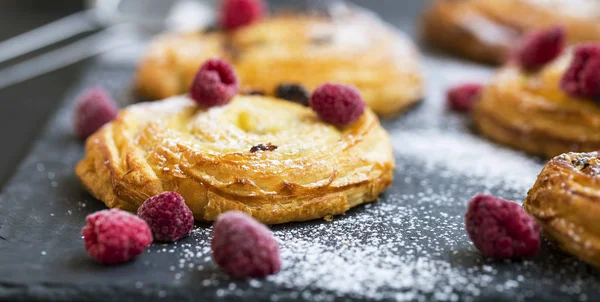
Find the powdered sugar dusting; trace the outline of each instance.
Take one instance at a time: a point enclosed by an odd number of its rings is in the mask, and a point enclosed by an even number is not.
[[[496,145],[472,134],[458,133],[434,129],[425,130],[399,131],[391,131],[393,139],[395,154],[405,160],[418,160],[422,162],[423,168],[432,171],[439,171],[447,177],[453,177],[457,174],[469,177],[474,181],[481,183],[489,189],[493,187],[502,186],[508,188],[517,189],[524,192],[532,186],[541,169],[540,161],[513,150]]]
[[[71,124],[73,100],[79,91],[72,91],[69,104],[61,109],[0,197],[0,208],[7,213],[0,222],[0,248],[10,257],[3,263],[5,270],[11,272],[8,284],[37,281],[30,293],[63,289],[59,295],[66,300],[81,300],[79,293],[67,284],[85,281],[85,288],[129,294],[142,300],[254,300],[267,301],[294,300],[317,301],[349,300],[424,301],[428,300],[447,301],[523,300],[594,301],[599,299],[600,277],[598,271],[544,243],[539,256],[523,261],[493,261],[480,256],[467,237],[463,221],[467,202],[475,193],[485,192],[516,201],[522,201],[543,165],[542,161],[500,146],[479,137],[469,129],[469,118],[448,112],[444,104],[444,94],[448,86],[468,80],[483,79],[491,70],[442,58],[427,57],[425,65],[431,93],[422,105],[404,116],[382,122],[390,132],[395,150],[397,167],[392,186],[379,202],[355,208],[331,221],[319,220],[271,227],[280,245],[283,264],[282,271],[265,279],[235,280],[220,272],[211,259],[210,246],[211,226],[199,223],[191,236],[173,244],[154,244],[136,260],[123,266],[106,268],[95,265],[82,248],[80,232],[87,214],[102,209],[102,204],[84,191],[73,174],[73,167],[83,155],[84,145],[73,138]],[[80,87],[102,85],[114,92],[126,90],[132,70],[103,65],[96,66]],[[35,258],[25,251],[34,249]]]
[[[581,262],[557,252],[551,245],[544,244],[540,256],[531,260],[496,262],[481,256],[471,243],[464,230],[464,215],[469,198],[482,191],[521,203],[543,165],[543,161],[493,143],[472,132],[468,118],[446,111],[444,103],[444,92],[448,85],[461,82],[447,73],[457,68],[451,64],[432,60],[426,68],[431,77],[443,80],[432,83],[434,94],[418,109],[399,119],[383,121],[392,139],[397,165],[394,184],[381,201],[354,209],[330,222],[324,220],[273,226],[273,231],[280,244],[283,266],[282,271],[263,280],[235,281],[219,272],[212,262],[209,248],[210,228],[199,227],[183,246],[175,247],[174,253],[184,260],[173,267],[173,281],[180,284],[202,272],[201,286],[218,298],[239,297],[256,297],[273,301],[286,300],[333,301],[337,299],[411,301],[415,300],[458,301],[485,300],[490,297],[503,297],[511,301],[524,301],[545,292],[571,299],[585,301],[590,294],[583,289],[594,288],[597,282],[593,270],[587,270]],[[484,72],[477,66],[472,74],[463,66],[461,76],[477,78]],[[549,284],[563,284],[548,290]]]

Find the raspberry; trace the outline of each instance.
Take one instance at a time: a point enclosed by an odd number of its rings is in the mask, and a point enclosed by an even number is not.
[[[548,29],[532,32],[524,37],[520,45],[516,50],[515,57],[520,66],[526,70],[536,70],[558,57],[561,53],[565,45],[566,36],[564,28],[559,26],[548,28]]]
[[[212,254],[214,260],[220,268],[230,275],[237,278],[250,277],[258,278],[273,274],[279,271],[281,267],[281,263],[278,244],[268,228],[254,219],[243,213],[234,211],[225,213],[219,216],[213,227],[213,236],[211,244]]]
[[[346,126],[351,124],[358,120],[362,115],[365,108],[365,104],[356,88],[344,85],[327,83],[319,87],[314,91],[310,101],[310,106],[322,120],[337,126]]]
[[[245,26],[263,18],[266,10],[266,6],[263,0],[223,0],[220,7],[219,18],[220,24],[223,29],[230,30],[236,29],[240,27]]]
[[[485,256],[498,259],[530,257],[534,256],[538,253],[540,246],[540,229],[536,222],[518,204],[499,198],[487,195],[479,194],[472,199],[469,204],[465,219],[466,228],[469,236],[478,250]]]
[[[287,100],[301,104],[305,106],[309,106],[309,100],[310,96],[307,90],[301,85],[295,84],[285,83],[280,85],[276,89],[276,96],[282,99]]]
[[[468,83],[451,88],[447,93],[447,100],[449,108],[455,111],[462,112],[469,112],[472,108],[476,101],[480,93],[483,88],[483,85],[476,83]]]
[[[584,44],[575,48],[571,65],[569,67],[564,74],[561,80],[561,86],[562,90],[573,97],[590,98],[594,98],[600,96],[600,44]]]
[[[193,228],[194,224],[194,218],[192,212],[186,204],[182,196],[175,192],[165,192],[147,199],[138,209],[137,212],[138,216],[147,222],[152,231],[154,240],[168,242],[173,242],[189,235]]]
[[[126,262],[141,254],[152,242],[151,232],[145,221],[130,213],[116,209],[110,209],[97,212],[87,216],[86,219],[87,224],[82,230],[82,234],[84,238],[85,248],[91,256],[101,263],[108,264],[114,264]]]
[[[239,87],[239,81],[234,69],[229,63],[221,59],[210,59],[204,63],[198,72],[194,80],[190,89],[190,95],[198,104],[206,108],[225,105],[237,94]]]
[[[104,125],[112,120],[117,116],[118,110],[117,106],[110,96],[104,89],[97,87],[89,89],[80,97],[75,109],[74,120],[74,127],[75,132],[80,139],[85,139],[99,129]]]

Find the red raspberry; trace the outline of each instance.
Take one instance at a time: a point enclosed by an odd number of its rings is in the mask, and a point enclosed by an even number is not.
[[[213,258],[219,267],[231,276],[240,278],[247,277],[259,278],[278,272],[281,267],[281,263],[278,244],[269,229],[265,226],[244,213],[234,211],[225,213],[219,216],[213,227],[213,236],[211,244]]]
[[[540,229],[534,219],[527,214],[521,206],[516,203],[499,198],[487,195],[479,194],[470,201],[465,218],[466,229],[470,238],[481,253],[488,257],[499,259],[529,257],[534,256],[538,253],[540,246]]]
[[[515,57],[520,66],[526,70],[536,70],[558,57],[561,53],[565,45],[566,37],[565,28],[558,26],[547,29],[533,32],[525,36],[516,50]]]
[[[263,0],[222,0],[219,15],[219,21],[222,28],[228,30],[232,30],[250,24],[263,18],[266,10],[266,5]]]
[[[575,48],[571,65],[569,67],[564,74],[561,83],[562,90],[573,97],[590,98],[594,98],[600,96],[600,44],[584,44]]]
[[[112,120],[117,116],[118,110],[117,106],[110,96],[104,89],[97,87],[88,89],[80,98],[76,106],[74,118],[74,126],[77,136],[81,139],[85,139],[104,125]]]
[[[190,234],[194,225],[194,218],[192,212],[186,204],[182,196],[175,192],[165,192],[148,199],[139,207],[137,213],[139,217],[146,221],[151,228],[154,240],[168,242],[174,242]]]
[[[152,242],[151,232],[145,221],[130,213],[116,209],[98,211],[86,217],[87,225],[81,230],[84,237],[85,248],[91,256],[101,263],[108,264],[114,264],[126,262],[141,254]]]
[[[190,95],[198,104],[206,108],[225,105],[237,94],[239,87],[239,83],[237,75],[231,65],[222,59],[210,59],[204,63],[198,72],[194,80],[190,89]]]
[[[327,83],[317,88],[312,94],[310,102],[310,106],[322,120],[337,126],[347,126],[358,120],[362,115],[365,108],[365,104],[358,90],[354,87],[338,84]]]
[[[477,100],[479,95],[483,88],[483,85],[476,83],[468,83],[451,88],[447,93],[447,100],[449,108],[455,111],[464,112],[469,112]]]

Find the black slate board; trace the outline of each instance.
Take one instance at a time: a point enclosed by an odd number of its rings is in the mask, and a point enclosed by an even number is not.
[[[71,128],[72,107],[76,96],[86,87],[97,85],[108,88],[122,105],[130,103],[129,88],[134,65],[99,62],[92,65],[83,79],[75,85],[39,140],[4,189],[0,199],[0,300],[90,301],[263,300],[357,300],[528,301],[594,301],[600,299],[600,274],[594,269],[544,243],[541,253],[536,258],[524,261],[495,262],[481,257],[464,234],[463,217],[467,201],[477,192],[488,192],[521,202],[544,162],[503,148],[479,138],[470,131],[467,118],[445,111],[443,104],[443,93],[448,85],[467,79],[482,79],[490,75],[491,69],[444,57],[427,54],[424,63],[430,93],[425,101],[406,115],[382,122],[394,139],[397,167],[393,187],[376,203],[359,207],[329,223],[323,220],[272,227],[281,244],[284,266],[282,272],[265,280],[232,280],[218,271],[210,259],[209,245],[210,225],[198,224],[192,236],[174,245],[154,245],[138,259],[124,265],[107,267],[94,263],[84,251],[80,233],[86,215],[105,207],[85,192],[74,175],[73,166],[83,155],[83,144],[74,139]]]

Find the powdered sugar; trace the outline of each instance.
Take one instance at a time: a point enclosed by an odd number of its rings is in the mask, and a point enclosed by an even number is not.
[[[517,189],[524,192],[533,185],[542,166],[539,161],[523,154],[491,143],[472,134],[458,133],[434,129],[402,131],[392,131],[395,154],[403,160],[417,160],[423,164],[423,168],[429,171],[438,171],[442,176],[452,178],[458,174],[468,177],[489,189],[496,186]]]
[[[394,184],[381,201],[354,209],[330,222],[324,220],[273,226],[273,231],[280,244],[283,266],[282,271],[263,280],[236,281],[219,272],[210,259],[210,227],[199,227],[186,242],[165,249],[179,255],[179,261],[173,260],[173,283],[183,284],[201,276],[201,287],[217,298],[252,297],[274,301],[287,300],[333,301],[337,299],[410,301],[415,300],[466,301],[502,297],[512,301],[520,301],[546,292],[569,299],[588,299],[588,290],[596,285],[594,274],[585,270],[581,262],[556,252],[551,246],[544,243],[541,256],[531,260],[518,262],[495,262],[481,256],[471,244],[464,229],[464,215],[468,200],[477,193],[486,192],[519,202],[523,200],[529,187],[533,184],[544,162],[490,142],[471,131],[468,118],[448,111],[444,107],[444,90],[460,81],[449,74],[457,67],[443,60],[432,59],[427,67],[430,78],[442,79],[432,83],[434,93],[421,107],[404,117],[383,122],[392,138],[397,164]],[[453,74],[464,78],[480,78],[486,71],[476,66],[472,70],[462,65],[461,72]],[[554,288],[549,284],[564,284]]]

